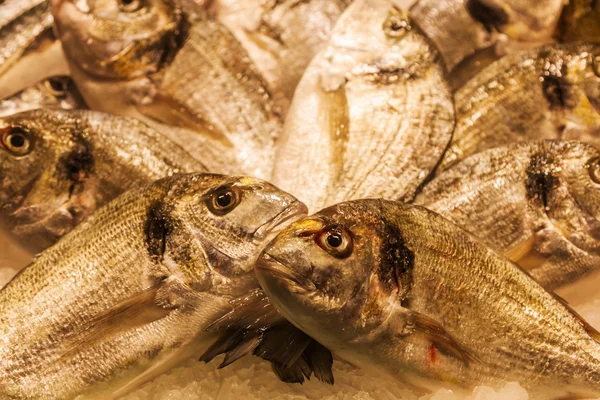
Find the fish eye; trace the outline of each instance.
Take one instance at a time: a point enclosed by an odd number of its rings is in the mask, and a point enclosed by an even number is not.
[[[124,12],[134,12],[140,10],[143,6],[143,1],[141,0],[118,0],[120,10]]]
[[[69,84],[68,82],[68,78],[50,78],[44,83],[46,87],[52,95],[58,98],[65,98],[68,94],[68,88]]]
[[[32,145],[29,133],[23,129],[18,127],[10,127],[0,132],[2,133],[1,140],[2,145],[12,154],[18,156],[23,156],[29,153],[32,149]]]
[[[595,157],[588,162],[588,172],[590,176],[590,177],[595,183],[600,184],[600,157]]]
[[[230,187],[226,186],[228,187],[223,187],[216,190],[208,196],[207,205],[211,212],[216,215],[224,215],[233,210],[240,203],[241,197],[241,193],[235,188]]]
[[[317,244],[324,250],[336,258],[346,258],[350,256],[353,250],[353,240],[350,234],[342,227],[335,225],[327,228],[317,235],[315,239]]]

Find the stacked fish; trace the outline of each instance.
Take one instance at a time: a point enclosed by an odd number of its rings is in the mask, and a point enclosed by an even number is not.
[[[593,277],[600,267],[600,108],[600,20],[600,2],[589,0],[419,0],[412,5],[393,0],[0,0],[0,212],[1,228],[37,256],[0,291],[0,399],[67,399],[82,395],[114,399],[191,357],[208,363],[222,355],[220,368],[252,354],[271,363],[275,379],[297,384],[312,376],[334,385],[334,359],[398,378],[407,387],[424,393],[442,387],[459,391],[516,380],[538,398],[594,398],[600,396],[600,333],[582,319],[554,290]]]

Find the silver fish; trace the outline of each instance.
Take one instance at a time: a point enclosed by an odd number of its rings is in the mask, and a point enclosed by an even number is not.
[[[459,87],[465,77],[472,76],[476,70],[488,63],[520,48],[554,41],[553,36],[564,4],[564,0],[527,0],[418,0],[411,9],[411,14],[415,22],[434,43],[442,55],[449,73],[453,73],[450,78],[456,81],[453,87]]]
[[[478,237],[489,246],[504,254],[524,268],[546,289],[553,290],[565,284],[570,283],[598,269],[600,262],[600,153],[595,147],[578,142],[542,141],[515,144],[492,149],[473,155],[427,184],[415,201],[442,215]]]
[[[69,110],[82,109],[86,107],[72,80],[66,76],[58,76],[47,79],[12,96],[4,100],[0,100],[0,117],[3,117],[21,112],[42,108],[58,109]]]
[[[597,146],[600,145],[600,46],[585,44],[571,44],[546,46],[508,56],[490,65],[455,93],[455,101],[457,120],[452,142],[437,171],[443,171],[472,154],[490,148],[518,141],[548,139],[581,140]]]
[[[491,250],[460,228],[439,215],[421,207],[377,199],[342,203],[326,209],[285,229],[265,248],[255,267],[257,278],[275,306],[288,320],[339,356],[355,365],[396,377],[418,387],[471,388],[480,384],[496,384],[506,380],[517,381],[538,395],[545,394],[545,398],[564,395],[598,397],[600,390],[600,334],[514,264]]]
[[[305,215],[306,208],[290,195],[263,181],[252,178],[194,174],[165,178],[145,188],[132,190],[104,207],[52,247],[41,254],[0,292],[0,398],[70,398],[82,392],[105,399],[144,376],[156,371],[156,367],[186,357],[201,339],[203,330],[214,314],[229,306],[227,300],[248,291],[248,283],[256,285],[251,266],[273,231],[290,219]]]
[[[454,111],[449,89],[443,77],[443,70],[439,55],[406,15],[393,1],[381,0],[370,1],[358,0],[349,7],[338,21],[328,45],[310,64],[298,87],[285,123],[284,132],[278,146],[272,180],[278,186],[292,191],[313,210],[343,200],[372,196],[379,197],[411,199],[418,187],[431,173],[449,143],[454,125]]]
[[[244,49],[227,29],[204,12],[188,15],[182,7],[168,0],[139,1],[111,0],[52,0],[52,10],[55,20],[55,29],[69,61],[72,76],[88,105],[93,109],[120,115],[155,121],[194,131],[228,149],[239,161],[240,170],[253,176],[268,177],[272,167],[273,147],[282,127],[282,116],[264,80]]]
[[[288,108],[297,85],[310,61],[324,46],[329,38],[335,23],[345,8],[350,4],[352,0],[311,0],[305,1],[289,0],[277,1],[251,0],[213,0],[211,4],[211,10],[216,16],[235,36],[261,73],[273,94],[284,110]]]
[[[88,111],[35,110],[0,118],[0,222],[32,250],[38,251],[47,247],[91,214],[98,208],[127,190],[145,185],[159,178],[183,172],[206,172],[206,167],[166,138],[139,121]]]

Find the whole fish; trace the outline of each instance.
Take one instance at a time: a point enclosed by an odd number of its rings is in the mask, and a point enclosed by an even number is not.
[[[254,286],[253,263],[264,245],[282,223],[306,215],[306,207],[290,195],[265,182],[252,178],[202,174],[167,177],[146,187],[128,192],[98,211],[55,245],[41,254],[0,292],[0,398],[72,398],[81,392],[109,399],[115,389],[156,371],[155,367],[185,356],[185,350],[194,350],[197,338],[214,314],[229,306],[227,299],[246,293],[249,284]],[[95,390],[101,382],[102,393]]]
[[[482,66],[516,49],[547,42],[551,42],[565,2],[561,0],[418,0],[409,11],[414,21],[434,43],[442,55],[448,72],[452,72],[451,80],[457,81],[453,87],[459,87],[466,77],[471,76]]]
[[[454,124],[454,111],[450,92],[444,79],[440,57],[435,49],[411,22],[404,12],[390,0],[357,0],[349,7],[340,18],[325,49],[313,59],[298,87],[285,123],[284,132],[278,146],[272,181],[278,186],[293,191],[310,209],[317,208],[343,200],[370,196],[411,199],[418,187],[433,171],[450,140]]]
[[[416,199],[416,203],[421,204],[447,218],[478,237],[487,245],[506,255],[528,271],[546,289],[553,290],[564,284],[570,283],[595,270],[600,266],[600,153],[595,147],[579,142],[541,141],[539,142],[517,143],[492,149],[473,155],[437,177],[426,186]]]
[[[66,76],[57,76],[45,80],[14,95],[4,100],[0,100],[0,117],[2,117],[26,111],[42,108],[72,110],[85,108],[85,105],[72,80]]]
[[[550,45],[508,56],[490,65],[455,93],[455,101],[457,120],[452,142],[441,163],[438,171],[446,170],[471,154],[512,142],[545,139],[581,140],[597,146],[600,145],[600,46],[585,44]]]
[[[289,0],[277,1],[251,0],[213,0],[211,4],[212,11],[223,24],[234,34],[264,78],[273,94],[284,110],[288,107],[300,78],[311,60],[324,46],[330,35],[334,25],[344,9],[350,4],[352,0],[311,0],[305,1]]]
[[[139,121],[88,111],[35,110],[0,118],[0,223],[35,251],[44,249],[66,233],[100,207],[127,190],[145,185],[157,179],[183,172],[205,172],[206,168],[177,145]]]
[[[575,41],[600,42],[600,3],[594,0],[570,0],[564,8],[559,24],[557,35],[558,39],[566,42]]]
[[[219,144],[237,159],[241,170],[253,176],[268,177],[272,168],[273,146],[282,128],[282,116],[262,76],[233,34],[217,21],[209,18],[207,12],[187,13],[187,9],[169,0],[159,0],[150,2],[123,0],[52,0],[52,11],[55,21],[55,30],[61,42],[70,65],[71,74],[87,104],[93,109],[147,121],[151,120],[191,130]]]
[[[421,207],[378,199],[340,203],[286,228],[265,248],[255,267],[257,278],[276,308],[292,323],[341,357],[355,365],[388,374],[415,386],[469,388],[482,384],[496,384],[505,380],[516,380],[529,389],[556,398],[562,395],[598,397],[600,390],[600,335],[517,266],[488,248],[463,230],[437,214]]]

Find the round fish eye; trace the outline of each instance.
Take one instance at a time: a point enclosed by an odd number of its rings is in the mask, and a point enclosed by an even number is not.
[[[595,183],[600,184],[600,157],[595,157],[588,161],[588,172],[590,177]]]
[[[23,156],[28,154],[32,149],[32,142],[29,133],[23,129],[18,127],[10,127],[0,131],[1,137],[1,144],[12,154],[18,156]]]
[[[317,244],[324,250],[336,258],[346,258],[350,256],[353,250],[353,240],[349,232],[340,226],[335,225],[326,228],[317,235],[315,239]]]
[[[69,85],[68,78],[62,78],[58,77],[56,78],[51,78],[45,81],[44,83],[49,92],[54,96],[58,98],[63,98],[68,95],[68,91]]]
[[[140,10],[143,6],[143,0],[118,0],[120,10],[124,12],[134,12]]]
[[[216,190],[210,194],[207,201],[207,205],[209,209],[213,214],[218,215],[224,215],[233,210],[240,203],[241,199],[241,193],[236,188],[228,187],[223,187]]]

